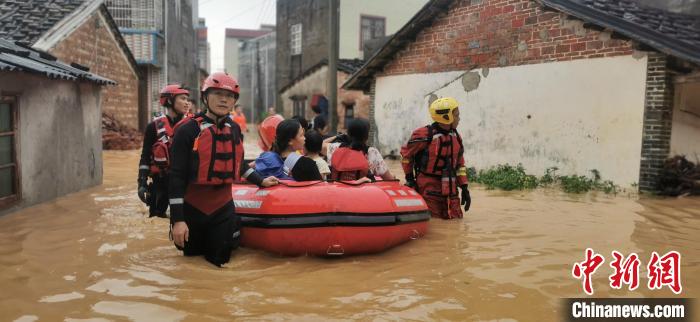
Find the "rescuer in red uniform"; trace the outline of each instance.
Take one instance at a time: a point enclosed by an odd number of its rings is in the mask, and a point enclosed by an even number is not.
[[[409,141],[401,149],[402,167],[406,176],[406,185],[415,188],[424,198],[431,212],[431,216],[445,219],[462,218],[458,187],[461,191],[461,203],[464,207],[464,211],[468,211],[471,204],[471,199],[468,187],[467,172],[463,155],[464,151],[461,137],[456,129],[460,120],[458,102],[453,98],[446,97],[435,100],[429,107],[429,111],[434,123],[414,130]]]
[[[172,158],[169,190],[171,210],[172,236],[175,245],[184,252],[184,256],[193,256],[204,255],[207,261],[219,266],[228,262],[232,251],[238,247],[240,238],[240,219],[235,213],[235,207],[232,198],[232,183],[240,181],[244,179],[261,187],[268,187],[278,183],[277,178],[271,176],[264,179],[244,162],[243,137],[240,127],[231,118],[229,114],[239,97],[240,89],[237,81],[226,73],[218,72],[209,76],[204,82],[201,93],[202,100],[206,111],[191,118],[178,125],[173,141],[171,152]]]

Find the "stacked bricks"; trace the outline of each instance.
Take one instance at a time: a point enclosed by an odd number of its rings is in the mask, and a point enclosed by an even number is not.
[[[399,52],[385,68],[381,76],[401,74],[424,73],[466,70],[478,67],[497,67],[591,58],[607,57],[633,54],[632,42],[611,38],[611,33],[592,30],[584,27],[582,21],[569,19],[565,13],[544,10],[537,2],[528,0],[458,0],[453,3],[447,11],[436,18],[431,26],[426,27],[417,34],[416,39]]]
[[[90,68],[90,72],[115,81],[119,84],[115,86],[103,86],[101,94],[102,112],[113,116],[123,124],[131,128],[138,129],[138,77],[125,55],[130,55],[129,51],[125,53],[115,38],[120,36],[111,34],[118,31],[113,30],[98,16],[102,13],[98,11],[56,45],[48,51],[60,60],[69,63],[73,62]]]
[[[673,94],[672,77],[667,68],[667,56],[659,53],[649,53],[648,58],[644,116],[639,187],[640,191],[651,192],[657,190],[657,179],[670,152],[670,141],[672,125]]]
[[[375,101],[376,85],[376,78],[372,78],[370,86],[370,89],[368,94],[370,98],[369,105],[369,119],[370,125],[369,138],[369,142],[368,142],[370,146],[376,146],[378,143],[377,131],[377,127],[375,119],[375,105],[376,99]]]

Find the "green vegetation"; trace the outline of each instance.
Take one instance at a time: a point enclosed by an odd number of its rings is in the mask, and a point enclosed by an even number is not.
[[[533,175],[527,174],[521,164],[514,166],[506,164],[487,169],[483,169],[477,173],[474,168],[469,168],[469,177],[471,181],[485,185],[489,189],[514,190],[533,189],[540,186],[544,187],[557,186],[567,193],[583,193],[594,190],[603,192],[608,194],[617,192],[618,188],[613,182],[608,180],[602,182],[599,170],[591,170],[591,177],[579,175],[560,176],[555,173],[559,169],[555,167],[548,168],[543,176],[539,178]]]

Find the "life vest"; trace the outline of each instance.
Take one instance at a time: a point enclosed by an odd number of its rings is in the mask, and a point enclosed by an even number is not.
[[[433,125],[425,126],[426,136],[425,140],[428,142],[427,148],[417,153],[414,164],[417,172],[432,177],[437,177],[441,179],[441,194],[447,196],[457,195],[457,182],[459,158],[463,153],[463,145],[461,137],[456,130],[444,131],[438,131]]]
[[[156,141],[151,148],[151,163],[150,170],[151,174],[158,174],[166,172],[170,165],[169,149],[171,145],[174,131],[167,116],[161,113],[153,119],[156,131]]]
[[[262,153],[255,161],[255,169],[261,176],[266,177],[273,176],[279,179],[286,180],[293,180],[291,172],[297,162],[301,157],[301,155],[295,152],[289,154],[284,161],[279,154],[271,151],[267,151]]]
[[[187,114],[184,114],[182,119],[173,126],[173,135],[177,130],[178,128],[184,124],[185,124],[191,119],[195,117],[195,114],[189,113],[185,113]]]
[[[422,139],[428,142],[427,148],[416,154],[415,163],[416,170],[421,173],[431,176],[443,176],[443,172],[452,172],[457,170],[459,160],[459,156],[463,153],[463,145],[461,137],[456,130],[451,130],[447,132],[435,130],[432,124],[425,127],[426,137]]]
[[[339,147],[332,155],[332,161],[331,159],[332,166],[330,178],[333,180],[348,181],[358,180],[358,179],[369,176],[369,163],[366,154],[362,151],[354,150],[348,147]]]
[[[192,119],[199,124],[200,134],[195,140],[193,146],[193,171],[191,171],[192,183],[203,185],[215,185],[230,184],[236,181],[240,181],[240,168],[243,155],[243,151],[242,136],[239,130],[233,131],[232,127],[239,128],[229,117],[225,118],[221,129],[202,116],[197,116]]]

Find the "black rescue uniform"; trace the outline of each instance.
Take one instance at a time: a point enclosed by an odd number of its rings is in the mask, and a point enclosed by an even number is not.
[[[264,179],[243,161],[243,137],[239,126],[227,116],[217,124],[202,113],[180,124],[176,131],[171,148],[171,164],[169,188],[172,224],[183,220],[189,228],[189,237],[185,244],[183,251],[185,256],[193,256],[204,255],[207,261],[218,266],[228,262],[232,251],[238,247],[240,238],[240,218],[236,215],[232,195],[232,183],[244,179],[259,186]]]
[[[162,122],[162,119],[157,119],[149,123],[144,132],[143,144],[139,166],[139,178],[151,177],[152,183],[148,186],[148,198],[146,202],[149,207],[149,217],[155,216],[164,217],[168,207],[168,173],[167,169],[159,169],[154,165],[153,156],[153,146],[162,136],[167,134],[163,132],[157,133],[159,128],[172,127],[182,119],[182,115],[175,118],[166,115],[168,125],[157,126],[155,122]]]

